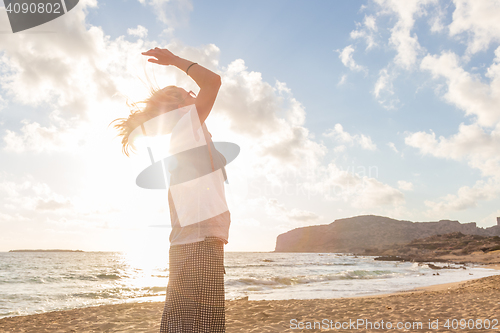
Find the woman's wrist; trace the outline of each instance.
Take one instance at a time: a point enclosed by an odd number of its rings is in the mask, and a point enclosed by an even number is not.
[[[177,56],[175,56],[172,61],[172,65],[173,65],[177,67],[179,67],[180,62],[182,59],[181,57]]]
[[[192,64],[192,61],[176,56],[173,61],[172,64],[181,70],[185,72],[188,67]]]

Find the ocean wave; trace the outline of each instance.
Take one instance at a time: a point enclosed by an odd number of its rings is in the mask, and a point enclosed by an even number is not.
[[[166,290],[166,286],[148,286],[144,287],[140,287],[136,288],[124,287],[108,288],[106,289],[88,292],[76,293],[71,294],[71,296],[76,298],[95,299],[127,299],[141,297],[145,297],[163,295]]]
[[[99,279],[112,280],[116,280],[121,278],[122,277],[116,274],[100,274],[96,276]]]
[[[150,292],[152,294],[144,295],[145,296],[150,296],[155,295],[159,293],[165,292],[166,290],[166,286],[161,287],[159,286],[155,286],[151,287],[146,287],[141,290],[142,291]]]
[[[160,274],[152,274],[151,277],[164,278],[168,278],[169,275],[168,274],[164,275]]]
[[[286,277],[278,276],[267,278],[258,278],[248,277],[235,279],[227,281],[225,285],[232,286],[253,286],[272,287],[270,288],[285,286],[290,286],[300,284],[305,284],[337,280],[356,279],[377,279],[390,278],[401,275],[399,273],[382,270],[353,270],[351,271],[345,271],[337,273],[304,276]]]
[[[281,264],[276,262],[267,262],[260,264],[250,264],[244,263],[233,265],[225,265],[225,268],[236,268],[236,269],[252,267],[266,267],[270,268],[275,267],[281,268],[292,267],[316,267],[339,266],[352,266],[359,265],[359,263],[351,262],[328,262],[324,263],[320,262],[292,263]]]
[[[121,279],[130,277],[123,272],[117,271],[113,271],[111,272],[87,272],[89,273],[81,272],[75,273],[71,272],[60,276],[61,279],[65,280],[88,281],[114,280],[118,280]]]

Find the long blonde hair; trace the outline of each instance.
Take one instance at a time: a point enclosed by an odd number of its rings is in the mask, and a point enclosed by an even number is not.
[[[161,89],[150,87],[150,97],[145,100],[137,102],[127,103],[127,105],[130,109],[130,115],[126,118],[118,118],[112,121],[110,124],[117,122],[113,127],[119,131],[118,136],[122,136],[122,152],[127,156],[129,156],[129,148],[133,153],[135,150],[134,142],[129,142],[129,136],[133,130],[145,122],[161,114],[177,109],[182,102],[183,98],[179,88],[173,85]],[[143,108],[139,107],[138,104],[145,104]]]

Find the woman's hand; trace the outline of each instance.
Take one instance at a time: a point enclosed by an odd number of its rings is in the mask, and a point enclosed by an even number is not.
[[[144,52],[142,52],[142,55],[154,57],[155,58],[149,58],[148,61],[154,63],[161,65],[174,65],[175,63],[178,59],[179,58],[167,49],[161,49],[157,47]]]
[[[221,85],[221,77],[215,73],[198,64],[193,66],[193,62],[175,55],[167,49],[156,48],[141,53],[143,55],[153,57],[148,59],[148,61],[154,63],[162,65],[172,65],[185,72],[189,68],[189,75],[196,83],[201,88],[197,95],[195,104],[201,124],[203,124],[211,111]]]

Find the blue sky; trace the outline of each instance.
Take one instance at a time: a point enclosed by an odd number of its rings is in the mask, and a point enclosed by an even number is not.
[[[167,251],[169,228],[150,227],[169,224],[166,192],[142,190],[135,185],[135,176],[149,164],[145,147],[129,159],[121,154],[119,141],[108,124],[114,118],[127,116],[126,99],[141,100],[147,96],[146,74],[160,86],[174,84],[196,91],[196,85],[176,68],[162,68],[145,62],[140,52],[152,47],[166,47],[221,74],[224,83],[207,125],[215,140],[236,142],[242,149],[240,157],[227,167],[230,184],[225,188],[232,218],[228,251],[273,251],[277,234],[297,227],[327,223],[342,218],[371,213],[411,221],[457,220],[490,227],[499,215],[500,155],[500,32],[498,1],[377,0],[373,1],[216,1],[160,0],[94,1],[86,0],[64,16],[23,33],[11,34],[4,7],[0,9],[0,166],[0,252],[15,248],[74,248],[90,250]]]

